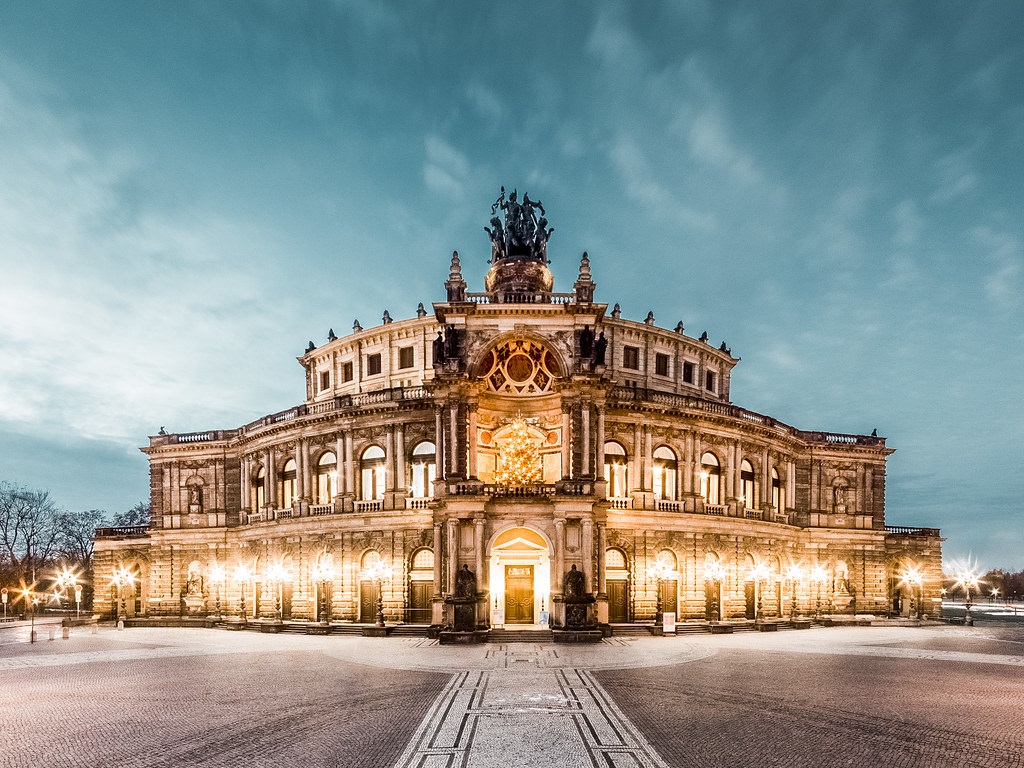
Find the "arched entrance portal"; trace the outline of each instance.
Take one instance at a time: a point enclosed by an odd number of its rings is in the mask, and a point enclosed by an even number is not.
[[[489,546],[490,568],[490,583],[492,587],[491,608],[494,613],[495,624],[539,624],[543,618],[542,613],[550,610],[550,544],[545,536],[531,528],[519,527],[505,530],[496,535]]]

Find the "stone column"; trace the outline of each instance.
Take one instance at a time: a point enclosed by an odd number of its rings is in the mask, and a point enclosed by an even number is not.
[[[408,493],[409,480],[407,476],[406,461],[406,449],[404,437],[404,426],[401,424],[396,424],[394,428],[395,474],[395,489],[400,497],[405,497]]]
[[[449,455],[449,475],[455,475],[459,474],[458,448],[458,405],[453,403],[448,407],[449,419],[449,438],[447,442],[449,449],[446,453]]]
[[[634,435],[632,455],[632,478],[633,489],[642,490],[643,479],[642,474],[643,466],[641,458],[641,448],[642,428],[640,424],[634,425]]]
[[[353,441],[353,436],[351,431],[346,431],[344,435],[345,451],[345,473],[346,493],[354,497],[357,496],[355,485],[355,463],[353,454],[354,450]]]
[[[468,477],[476,479],[478,475],[478,447],[477,424],[477,416],[478,406],[475,402],[468,405],[468,452],[469,456]]]
[[[344,443],[342,435],[340,433],[336,439],[335,453],[336,459],[336,464],[334,473],[335,487],[335,497],[342,495],[345,491],[343,474],[344,460]]]
[[[599,479],[603,477],[605,459],[604,455],[605,433],[605,410],[603,402],[597,404],[596,432],[595,443],[595,466],[594,473]]]
[[[434,409],[435,415],[435,451],[436,475],[438,479],[443,479],[447,477],[448,471],[448,464],[446,458],[447,454],[446,443],[443,426],[443,407],[437,404]]]
[[[251,478],[252,470],[252,462],[251,458],[247,457],[242,460],[241,472],[242,470],[242,493],[241,491],[242,501],[241,506],[244,511],[251,508],[252,498],[251,500],[252,492]]]
[[[266,505],[273,509],[276,508],[277,498],[277,478],[274,453],[273,448],[267,450],[267,470],[265,474],[265,501]]]
[[[385,493],[392,493],[395,491],[394,452],[394,429],[393,425],[389,425],[385,433],[385,460],[384,464],[385,478]]]
[[[605,559],[605,555],[607,548],[607,529],[605,523],[598,523],[598,549],[597,556],[598,578],[597,582],[598,586],[598,592],[604,595],[607,591],[607,579]]]
[[[581,438],[582,448],[581,452],[582,462],[582,472],[583,476],[588,476],[592,474],[591,463],[590,434],[590,424],[591,408],[589,402],[585,399],[581,401],[581,428],[582,434]]]
[[[554,544],[555,552],[555,578],[552,585],[552,594],[561,594],[562,592],[565,573],[564,562],[565,536],[564,531],[565,522],[564,519],[557,519],[555,522],[556,535]]]
[[[478,588],[485,591],[489,586],[489,575],[484,568],[484,555],[483,546],[484,520],[479,518],[475,520],[474,540],[476,571]]]
[[[434,595],[439,597],[442,593],[442,575],[443,553],[442,523],[435,523],[433,527],[433,548],[434,554],[433,585]]]
[[[791,509],[795,508],[795,464],[792,460],[788,460],[786,470],[786,508]]]
[[[562,437],[561,449],[562,475],[563,479],[567,479],[572,476],[571,469],[571,453],[570,416],[571,406],[563,400],[561,407],[562,415]]]
[[[295,453],[296,475],[296,482],[295,491],[296,501],[306,496],[305,469],[306,463],[305,458],[304,441],[300,439],[296,441]]]
[[[653,446],[652,448],[653,437],[650,428],[644,428],[644,452],[643,461],[644,465],[643,480],[643,490],[653,490]]]
[[[583,566],[584,580],[584,588],[585,592],[589,593],[593,591],[594,577],[592,564],[593,562],[593,522],[590,520],[584,520],[582,524],[582,538],[581,547],[584,554]]]
[[[447,538],[447,576],[443,591],[446,595],[453,593],[458,562],[459,543],[458,540],[458,519],[449,519],[447,522],[448,533]]]

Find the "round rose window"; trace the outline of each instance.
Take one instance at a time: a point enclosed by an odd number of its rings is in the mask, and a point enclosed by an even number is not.
[[[553,380],[557,375],[557,366],[554,356],[542,346],[530,340],[522,339],[516,339],[506,342],[486,354],[482,361],[481,372],[491,390],[502,394],[523,395],[540,394],[549,391]]]

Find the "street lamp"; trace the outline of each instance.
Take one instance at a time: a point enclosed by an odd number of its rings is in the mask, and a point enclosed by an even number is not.
[[[252,575],[252,569],[246,564],[241,564],[234,569],[234,580],[240,584],[240,597],[239,602],[240,620],[243,625],[247,623],[245,596],[245,587]]]
[[[722,621],[722,582],[726,573],[725,567],[719,561],[707,562],[704,569],[704,577],[705,581],[711,584],[714,590],[713,610],[716,621]]]
[[[133,573],[122,565],[114,574],[111,582],[114,593],[114,611],[118,629],[123,629],[124,625],[124,619],[127,618],[126,595],[127,587],[134,586],[135,578]]]
[[[34,590],[35,582],[29,587],[22,586],[21,591],[21,598],[24,602],[30,614],[30,643],[35,643],[36,639],[36,633],[34,627],[36,608],[40,602],[39,596]]]
[[[904,571],[900,584],[907,584],[911,587],[912,605],[916,602],[916,607],[915,614],[917,619],[921,619],[923,614],[923,576],[917,566],[909,567]]]
[[[762,594],[761,583],[768,580],[770,573],[769,569],[762,563],[759,563],[751,569],[750,574],[754,581],[755,593],[755,621],[760,620],[762,611]]]
[[[797,590],[798,582],[801,582],[803,578],[803,568],[798,564],[793,564],[786,571],[785,576],[791,583],[791,620],[795,620],[797,612],[797,603],[798,599],[797,594]]]
[[[673,570],[670,564],[659,558],[647,569],[648,578],[653,580],[656,585],[656,610],[655,625],[660,626],[663,622],[663,613],[662,592],[661,587],[663,582],[671,580],[674,574]]]
[[[69,587],[73,590],[75,595],[76,611],[76,618],[80,617],[80,608],[82,588],[78,583],[78,577],[76,572],[64,566],[55,579],[55,592],[59,593],[61,597],[65,596]]]
[[[276,586],[275,593],[275,615],[278,622],[283,621],[283,587],[285,582],[291,580],[291,574],[282,562],[278,561],[271,564],[267,570],[267,576],[272,585]]]
[[[221,610],[221,591],[227,579],[226,569],[220,565],[216,565],[211,570],[211,580],[214,584],[216,589],[216,618],[218,622],[223,618]]]
[[[383,583],[390,580],[392,576],[391,567],[386,564],[382,559],[379,559],[369,565],[364,572],[364,578],[375,583],[377,590],[377,614],[376,627],[385,627],[385,622],[383,610],[383,591],[382,587]]]
[[[965,590],[965,626],[973,626],[973,617],[971,614],[971,589],[980,590],[980,580],[979,576],[974,569],[968,566],[960,566],[954,588],[959,587]]]
[[[320,623],[326,625],[330,625],[331,615],[331,608],[330,587],[335,575],[333,559],[325,555],[318,562],[314,567],[312,577],[318,584],[318,611]]]
[[[816,584],[816,602],[815,619],[820,621],[821,603],[821,589],[823,584],[827,582],[828,578],[828,574],[823,567],[819,565],[815,565],[811,570],[810,577],[811,582]]]

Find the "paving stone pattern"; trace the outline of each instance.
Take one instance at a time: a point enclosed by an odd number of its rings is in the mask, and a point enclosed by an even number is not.
[[[77,631],[71,639],[27,644],[27,630],[0,628],[0,766],[118,766],[310,766],[379,766],[469,768],[492,766],[673,766],[809,767],[851,766],[1024,768],[1024,634],[1019,630],[935,626],[928,628],[829,628],[767,634],[614,639],[597,645],[509,644],[456,647],[416,638],[314,637],[183,629],[101,629],[97,635]]]

